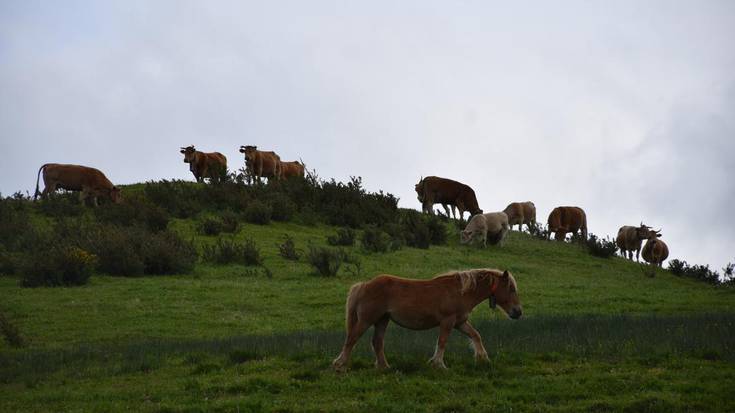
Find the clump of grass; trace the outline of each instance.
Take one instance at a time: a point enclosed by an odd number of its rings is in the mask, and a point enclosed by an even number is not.
[[[370,226],[363,231],[361,238],[361,245],[364,250],[368,252],[382,253],[397,249],[396,245],[392,241],[391,237],[384,231],[376,227]]]
[[[286,234],[285,239],[283,243],[278,245],[279,251],[279,255],[284,258],[289,260],[298,261],[300,258],[300,254],[296,247],[293,239],[290,235]]]
[[[327,237],[327,244],[334,246],[350,246],[354,245],[356,234],[353,229],[348,227],[344,227],[337,230],[336,234]]]
[[[25,346],[25,341],[19,331],[18,328],[7,319],[3,312],[0,311],[0,333],[5,339],[5,340],[10,346],[18,348]]]
[[[218,235],[222,232],[223,228],[222,222],[219,220],[211,217],[207,217],[198,223],[197,228],[197,232],[203,235],[210,236],[214,236]]]
[[[222,232],[231,233],[235,233],[239,230],[240,226],[239,218],[237,214],[230,210],[225,210],[220,216],[221,223],[222,227]]]
[[[250,238],[245,239],[243,242],[239,243],[234,240],[219,237],[214,244],[205,244],[202,249],[202,256],[205,261],[218,264],[225,264],[238,263],[246,265],[258,265],[262,264],[262,260],[259,249],[255,243],[255,241]]]
[[[585,242],[588,250],[592,255],[603,258],[609,258],[615,256],[618,248],[614,241],[607,238],[603,239],[598,237],[590,232],[589,237]]]

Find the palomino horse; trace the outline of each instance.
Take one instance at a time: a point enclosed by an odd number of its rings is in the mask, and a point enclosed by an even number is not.
[[[406,328],[417,330],[423,330],[439,326],[440,330],[435,353],[429,361],[435,367],[446,368],[443,359],[446,342],[453,327],[470,337],[473,343],[476,361],[489,361],[479,333],[467,322],[472,309],[483,301],[488,299],[491,309],[497,304],[513,319],[518,319],[522,313],[515,279],[506,271],[502,272],[494,269],[475,269],[465,271],[456,271],[439,275],[429,280],[415,280],[386,275],[380,275],[369,281],[355,284],[350,289],[346,303],[346,322],[347,336],[341,352],[333,362],[335,370],[344,372],[356,342],[370,326],[374,326],[372,346],[376,356],[376,368],[389,368],[384,352],[384,335],[390,320]]]

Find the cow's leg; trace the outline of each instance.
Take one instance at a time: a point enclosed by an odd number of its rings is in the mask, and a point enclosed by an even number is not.
[[[636,261],[639,262],[640,262],[640,249],[639,247],[636,251]],[[632,259],[632,254],[633,256],[632,249],[630,253],[631,255],[631,261]]]
[[[475,356],[476,361],[481,362],[489,362],[489,358],[486,349],[485,349],[480,335],[468,321],[466,321],[461,325],[454,327],[471,339],[473,344]]]
[[[376,361],[375,363],[376,367],[382,369],[390,367],[386,360],[384,352],[384,339],[386,330],[390,320],[390,316],[386,314],[383,318],[378,321],[374,326],[374,331],[372,341],[372,346],[376,357]]]
[[[443,207],[445,211],[446,216],[449,217],[450,215],[450,213],[449,208],[447,204],[442,204]]]
[[[339,372],[345,370],[350,358],[351,353],[355,345],[359,339],[370,326],[370,325],[359,319],[352,325],[348,327],[346,339],[341,352],[332,364],[334,369]]]
[[[441,321],[439,335],[434,355],[432,357],[428,362],[433,366],[439,368],[446,369],[446,366],[443,360],[443,356],[448,338],[455,323],[456,318],[452,316]]]

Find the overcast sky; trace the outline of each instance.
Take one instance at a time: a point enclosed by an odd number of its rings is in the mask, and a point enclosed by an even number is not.
[[[471,184],[484,211],[502,210],[510,201],[534,200],[541,222],[556,205],[577,205],[586,209],[591,233],[614,236],[621,225],[645,223],[662,229],[672,257],[719,267],[735,259],[735,159],[735,1],[535,1],[513,2],[469,1],[266,1],[0,1],[0,193],[33,190],[39,165],[49,162],[84,164],[102,169],[113,182],[122,184],[166,178],[194,180],[177,149],[193,143],[202,151],[222,151],[233,170],[244,165],[237,147],[248,144],[279,153],[283,160],[302,159],[322,177],[342,180],[361,175],[367,188],[395,193],[403,207],[420,208],[413,188],[420,176],[437,175]]]

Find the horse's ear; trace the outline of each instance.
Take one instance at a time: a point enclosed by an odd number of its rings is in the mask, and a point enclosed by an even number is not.
[[[509,276],[509,272],[506,270],[505,270],[502,275],[502,278],[507,278]]]

